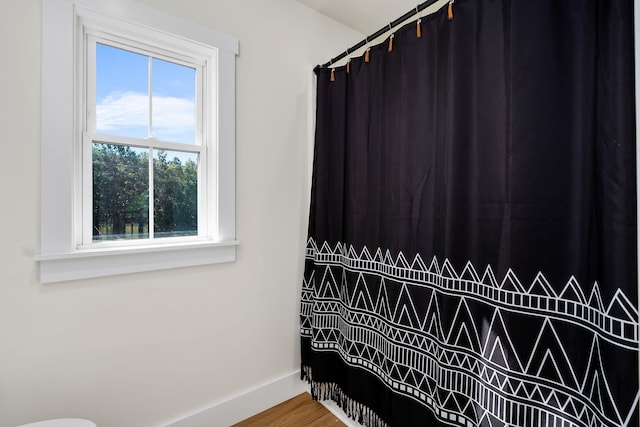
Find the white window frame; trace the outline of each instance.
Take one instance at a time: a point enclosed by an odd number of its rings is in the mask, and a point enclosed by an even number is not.
[[[208,168],[208,148],[214,137],[207,132],[216,127],[214,120],[203,120],[209,117],[207,110],[215,111],[215,105],[211,105],[211,99],[215,99],[215,87],[207,90],[208,79],[216,76],[214,72],[209,72],[210,68],[216,69],[215,62],[215,51],[199,46],[195,50],[192,45],[169,51],[165,43],[163,46],[154,45],[157,35],[149,40],[144,33],[135,35],[135,40],[111,33],[115,29],[97,24],[83,16],[81,23],[82,44],[78,50],[78,56],[83,59],[77,62],[85,65],[83,87],[80,91],[83,95],[79,103],[84,106],[81,110],[83,127],[82,142],[82,200],[76,203],[81,206],[82,226],[78,233],[78,244],[85,248],[113,246],[138,246],[151,243],[160,244],[169,244],[179,241],[191,241],[210,237],[210,224],[216,224],[216,210],[208,208],[207,174]],[[93,200],[92,151],[93,143],[98,141],[108,144],[138,147],[156,151],[165,150],[195,153],[199,155],[198,168],[198,216],[197,237],[165,237],[160,240],[154,239],[153,190],[153,154],[149,151],[149,238],[148,243],[138,239],[94,242],[93,237]],[[165,142],[149,136],[143,139],[99,133],[96,129],[96,47],[98,43],[187,66],[195,69],[196,83],[195,109],[197,114],[196,123],[195,141],[188,143]],[[210,96],[203,96],[208,90]]]
[[[238,41],[232,37],[129,0],[42,0],[42,76],[41,159],[41,252],[35,257],[40,266],[40,281],[44,283],[224,262],[234,261],[238,242],[235,236],[235,57],[238,53]],[[208,166],[201,178],[206,190],[201,196],[207,207],[204,224],[197,237],[164,239],[143,243],[88,244],[83,238],[83,190],[83,169],[88,167],[82,153],[85,109],[84,28],[90,28],[90,33],[103,30],[126,39],[163,46],[171,51],[202,58],[207,62],[206,86],[208,103],[205,109],[209,125],[205,130],[208,143],[201,151]]]

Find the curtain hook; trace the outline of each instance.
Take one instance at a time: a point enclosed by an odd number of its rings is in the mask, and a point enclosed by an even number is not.
[[[365,63],[369,63],[370,61],[370,49],[369,44],[368,37],[365,37],[365,38],[367,49],[366,48],[364,59]]]
[[[449,2],[448,9],[448,20],[453,20],[453,6],[454,0],[450,0]]]
[[[388,52],[392,52],[393,48],[393,45],[394,33],[391,33],[390,37],[389,38]],[[392,29],[392,26],[390,22],[389,24],[389,31],[393,30]]]
[[[346,70],[347,74],[350,74],[350,65],[351,59],[349,56],[350,54],[349,49],[346,49],[345,51],[347,58],[346,66]]]
[[[417,5],[416,8],[416,15],[418,15],[418,17],[416,29],[416,36],[417,38],[421,38],[422,37],[421,26],[421,15],[419,9],[419,5]]]

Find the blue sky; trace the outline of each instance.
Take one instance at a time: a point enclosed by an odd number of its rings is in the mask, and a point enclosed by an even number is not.
[[[98,43],[96,47],[96,120],[97,132],[143,138],[148,136],[149,99],[148,94],[148,57],[135,53]],[[195,143],[195,69],[154,58],[152,58],[152,119],[153,125],[152,136],[158,139],[174,142]]]

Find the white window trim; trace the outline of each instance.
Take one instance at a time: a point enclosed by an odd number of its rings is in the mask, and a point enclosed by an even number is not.
[[[233,261],[238,242],[235,236],[235,57],[238,53],[238,40],[232,37],[129,0],[42,0],[42,89],[41,148],[41,253],[34,258],[40,263],[40,281],[44,283]],[[216,114],[212,119],[217,125],[217,143],[209,147],[211,170],[218,173],[209,180],[209,199],[215,202],[217,236],[187,242],[127,247],[84,248],[77,243],[81,211],[77,203],[82,177],[77,166],[79,159],[78,121],[81,117],[76,107],[80,95],[77,86],[78,73],[77,58],[78,18],[98,19],[102,15],[118,21],[123,32],[142,26],[167,34],[167,41],[174,43],[177,37],[215,47],[217,55],[217,77],[214,81],[218,103],[212,107]]]

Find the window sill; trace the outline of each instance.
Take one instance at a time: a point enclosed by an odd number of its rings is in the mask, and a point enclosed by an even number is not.
[[[130,247],[83,249],[66,253],[38,254],[34,259],[40,263],[40,282],[47,283],[74,280],[114,275],[219,263],[235,261],[237,240],[218,242],[205,241],[165,245],[153,245],[141,247]]]

